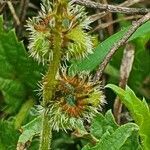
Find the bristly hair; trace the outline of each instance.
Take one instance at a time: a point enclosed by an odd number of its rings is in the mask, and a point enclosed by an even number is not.
[[[62,52],[66,57],[67,59],[73,58],[78,59],[82,58],[87,56],[88,53],[92,53],[93,45],[93,37],[86,31],[90,30],[90,26],[91,21],[87,15],[83,6],[76,5],[71,2],[69,2],[66,9],[63,10],[61,20],[59,20],[60,24],[60,31],[59,31],[63,41],[61,46],[62,48]],[[55,35],[54,31],[57,24],[56,22],[57,18],[56,9],[58,7],[53,7],[59,5],[55,2],[53,3],[48,0],[43,0],[43,4],[41,4],[41,11],[40,11],[38,16],[28,20],[27,23],[27,29],[29,32],[29,44],[28,49],[29,47],[30,56],[37,60],[40,64],[41,63],[45,64],[50,63],[53,58],[53,47],[54,43],[53,38]]]

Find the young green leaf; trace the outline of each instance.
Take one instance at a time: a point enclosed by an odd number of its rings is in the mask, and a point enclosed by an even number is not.
[[[124,145],[126,141],[132,134],[132,133],[137,131],[138,130],[138,126],[134,125],[136,124],[129,123],[124,125],[123,125],[117,129],[114,133],[110,135],[110,133],[106,132],[102,137],[99,144],[98,144],[92,149],[95,150],[108,150],[111,146],[111,150],[118,150]]]
[[[116,150],[120,150],[123,145],[127,143],[126,142],[131,135],[135,132],[137,132],[138,128],[137,124],[129,123],[121,126],[112,133],[107,130],[103,135],[100,140],[96,145],[97,146],[91,147],[88,145],[87,145],[81,150],[109,150],[107,149]],[[132,145],[128,145],[128,150],[130,150],[130,146]],[[135,144],[135,148],[136,150],[136,146]]]
[[[136,96],[132,90],[128,87],[124,90],[115,85],[109,84],[106,87],[110,88],[119,96],[121,100],[125,105],[127,107],[136,123],[139,125],[139,133],[142,139],[142,143],[145,150],[149,150],[150,148],[150,116],[150,111],[148,106],[145,100],[142,101],[138,98]]]
[[[23,132],[22,133],[19,138],[18,142],[18,146],[20,145],[24,145],[29,141],[31,142],[33,137],[36,135],[39,135],[41,131],[42,125],[41,126],[42,122],[41,119],[43,119],[39,116],[27,124],[22,127]]]
[[[96,137],[98,142],[97,143],[95,146],[88,144],[85,146],[84,147],[82,150],[105,150],[109,149],[114,150],[135,150],[140,149],[139,138],[138,132],[138,127],[137,125],[132,123],[128,123],[122,126],[120,126],[116,123],[112,113],[110,110],[106,112],[105,116],[101,114],[97,114],[97,116],[93,119],[90,131],[90,135],[91,133],[93,137]],[[134,146],[133,144],[134,142]]]

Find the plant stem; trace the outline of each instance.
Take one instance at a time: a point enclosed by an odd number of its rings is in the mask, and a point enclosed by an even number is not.
[[[123,56],[122,61],[120,68],[120,78],[119,85],[122,89],[126,89],[125,88],[127,84],[130,73],[131,72],[134,59],[134,57],[135,47],[130,43],[126,44],[126,47],[125,47]],[[121,122],[121,116],[122,108],[122,104],[118,96],[115,100],[114,105],[114,115],[117,123],[120,124]]]
[[[49,121],[49,114],[48,116],[49,110],[48,106],[52,98],[52,97],[54,93],[56,84],[56,80],[55,78],[60,64],[61,56],[61,40],[62,40],[60,35],[57,31],[57,33],[54,33],[54,37],[53,42],[54,40],[53,55],[53,59],[49,65],[48,71],[45,77],[44,76],[43,85],[43,106],[45,110],[44,111],[42,123],[42,128],[41,137],[40,146],[40,150],[50,150],[52,135],[52,128]]]
[[[41,137],[40,146],[40,150],[49,150],[52,148],[50,148],[52,136],[52,130],[49,122],[48,109],[46,108],[42,117],[42,130]]]
[[[144,8],[131,8],[119,6],[104,4],[99,3],[91,1],[92,0],[73,0],[74,3],[80,4],[90,8],[100,9],[101,10],[105,10],[109,12],[115,13],[119,12],[117,13],[132,14],[142,14],[142,15],[150,12],[150,9]]]

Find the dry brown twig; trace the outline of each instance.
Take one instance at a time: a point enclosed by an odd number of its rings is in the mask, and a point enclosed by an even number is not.
[[[130,6],[143,1],[145,0],[126,0],[126,1],[120,4],[119,6],[129,7]]]
[[[100,30],[98,31],[100,40],[103,40],[104,38],[104,31],[102,30]],[[101,19],[97,19],[97,21],[98,25],[102,24],[102,20]],[[98,9],[96,9],[96,14],[99,14],[100,12],[100,10]],[[102,0],[95,0],[98,2],[104,1]],[[92,18],[90,18],[91,20],[92,22]]]
[[[27,10],[29,5],[29,0],[20,0],[20,4],[19,13],[20,24],[17,29],[17,33],[20,34],[22,30],[24,21],[25,21],[26,17]]]
[[[83,5],[87,7],[98,9],[103,10],[110,12],[115,12],[127,14],[142,14],[142,15],[147,13],[150,12],[150,9],[144,8],[131,8],[119,6],[104,4],[99,3],[88,0],[73,0],[73,2],[78,4]]]
[[[20,21],[16,13],[12,3],[11,1],[7,1],[7,4],[14,19],[17,25],[20,25]]]
[[[122,89],[126,89],[124,88],[126,87],[129,76],[132,69],[133,61],[134,61],[134,57],[135,47],[130,43],[131,44],[126,44],[126,47],[125,47],[123,56],[121,65],[120,70],[120,78],[119,85]],[[121,115],[120,117],[122,110],[122,104],[120,100],[119,101],[119,97],[118,96],[115,100],[114,107],[114,115],[118,124],[120,124],[121,119]]]
[[[19,17],[21,22],[22,22],[26,19],[25,18],[27,12],[27,9],[29,4],[29,0],[20,0],[20,4]]]
[[[6,5],[6,3],[0,3],[0,14],[1,14]]]
[[[108,13],[105,18],[106,18],[105,21],[106,22],[112,22],[113,21],[113,17],[112,13]],[[110,36],[111,35],[114,33],[114,28],[112,24],[111,23],[108,27],[107,25],[107,29]],[[108,4],[107,0],[103,0],[105,4]]]
[[[110,13],[110,12],[103,11],[97,14],[91,15],[90,18],[92,21],[93,22],[103,17],[104,17]],[[144,0],[128,0],[124,2],[118,5],[118,6],[122,6],[127,7],[131,6],[135,4],[143,1]]]
[[[136,16],[132,16],[126,17],[122,19],[113,20],[113,21],[107,23],[103,23],[94,28],[90,33],[92,33],[100,29],[103,29],[111,25],[119,22],[124,20],[128,20],[137,19],[143,17],[140,15],[134,15]]]

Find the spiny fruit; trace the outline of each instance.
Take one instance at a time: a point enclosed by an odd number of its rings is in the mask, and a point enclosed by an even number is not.
[[[81,58],[87,56],[88,53],[92,53],[93,43],[93,37],[86,32],[90,29],[89,23],[90,25],[91,21],[87,15],[87,14],[84,7],[77,5],[75,5],[71,2],[66,2],[66,0],[56,0],[52,3],[48,0],[43,0],[43,4],[41,6],[41,11],[40,11],[38,16],[28,20],[27,23],[27,29],[30,33],[29,34],[29,44],[28,48],[31,55],[34,58],[40,63],[49,63],[53,58],[54,45],[58,42],[53,40],[55,36],[55,35],[59,33],[62,39],[61,46],[61,48],[62,58],[69,59],[72,57],[77,58],[75,59]]]
[[[91,78],[86,75],[81,74],[77,76],[71,77],[70,77],[65,74],[61,74],[63,75],[60,75],[57,81],[57,87],[54,97],[53,95],[53,99],[50,103],[50,109],[49,113],[51,122],[51,124],[54,130],[65,129],[63,130],[70,129],[74,129],[81,125],[85,120],[89,122],[98,111],[99,108],[100,110],[100,106],[104,101],[104,97],[102,91],[100,91],[100,87],[99,83],[95,83],[90,80],[90,79]]]

